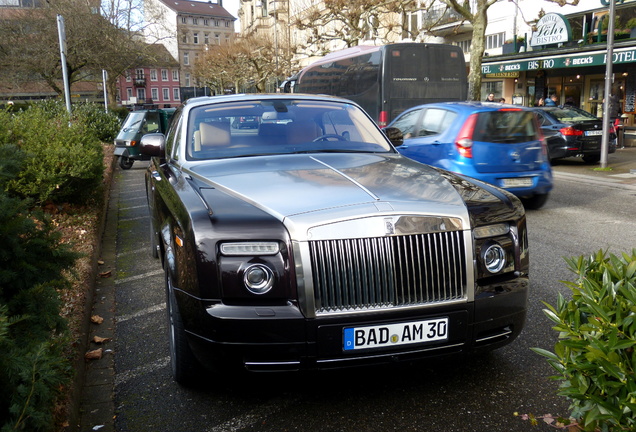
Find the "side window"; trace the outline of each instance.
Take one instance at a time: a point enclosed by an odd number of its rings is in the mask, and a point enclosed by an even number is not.
[[[551,122],[541,113],[536,113],[537,118],[539,126],[545,126],[551,124]]]
[[[418,109],[409,112],[405,114],[396,121],[392,126],[398,128],[403,134],[405,139],[411,138],[415,136],[414,132],[417,121],[422,110]]]
[[[425,111],[422,119],[421,126],[418,131],[417,136],[423,136],[436,135],[441,133],[448,129],[456,116],[455,112],[434,108],[430,108]]]
[[[179,159],[176,155],[176,151],[178,150],[181,133],[182,118],[181,111],[176,111],[173,118],[171,122],[171,126],[168,131],[165,142],[167,159],[172,159],[170,158]]]

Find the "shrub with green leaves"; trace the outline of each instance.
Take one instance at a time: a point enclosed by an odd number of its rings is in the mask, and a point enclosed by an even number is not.
[[[2,432],[15,430],[44,431],[52,429],[54,406],[61,385],[67,381],[71,372],[69,361],[63,351],[68,344],[65,321],[60,315],[60,291],[69,286],[63,275],[64,271],[71,269],[78,255],[71,250],[70,245],[62,243],[60,234],[55,230],[46,216],[30,210],[25,201],[6,195],[5,186],[13,173],[20,172],[22,163],[26,162],[19,147],[0,146],[0,389],[0,428]]]
[[[92,103],[73,104],[72,109],[73,117],[86,125],[88,131],[96,137],[99,141],[111,143],[113,142],[121,126],[121,121],[116,112],[109,111],[107,113],[103,105]]]
[[[103,163],[103,150],[100,142],[84,121],[70,119],[67,112],[59,107],[59,103],[48,101],[43,103],[35,104],[25,111],[17,113],[3,113],[0,117],[0,145],[7,144],[14,145],[21,149],[24,154],[25,160],[21,170],[6,186],[10,194],[27,199],[31,199],[39,204],[48,202],[59,203],[75,203],[84,204],[96,196],[102,182],[104,168]]]
[[[549,363],[558,373],[553,379],[562,380],[559,393],[571,400],[572,416],[585,431],[615,431],[636,430],[636,248],[630,254],[624,253],[618,256],[601,251],[592,256],[566,260],[570,269],[579,276],[575,282],[565,282],[572,292],[572,297],[569,301],[559,294],[555,307],[546,303],[545,313],[555,324],[554,328],[560,335],[553,352],[537,348],[532,349],[547,358]]]

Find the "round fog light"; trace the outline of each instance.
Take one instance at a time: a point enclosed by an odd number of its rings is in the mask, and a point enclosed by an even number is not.
[[[484,264],[487,270],[491,273],[496,273],[500,271],[504,267],[506,263],[505,252],[503,248],[498,244],[492,244],[485,249],[482,254]]]
[[[247,268],[244,273],[244,284],[249,291],[255,294],[263,294],[267,292],[272,288],[274,276],[271,270],[266,266],[259,264],[255,264]]]

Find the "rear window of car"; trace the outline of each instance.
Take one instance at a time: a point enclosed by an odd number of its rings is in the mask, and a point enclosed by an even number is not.
[[[473,133],[473,140],[481,142],[506,143],[514,144],[537,140],[538,136],[535,117],[533,113],[529,111],[512,111],[502,110],[500,111],[491,111],[479,113],[474,132]]]
[[[574,108],[560,108],[558,109],[550,110],[549,113],[562,123],[571,123],[585,121],[598,120],[598,118],[591,114],[583,110],[578,109]]]

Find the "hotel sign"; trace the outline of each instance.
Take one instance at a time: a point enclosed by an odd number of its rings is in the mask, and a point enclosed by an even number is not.
[[[560,14],[556,13],[547,13],[536,23],[536,31],[533,32],[529,43],[532,47],[570,42],[571,38],[571,28],[568,20]]]
[[[582,67],[587,66],[601,66],[607,64],[607,50],[600,51],[592,51],[585,53],[567,54],[528,59],[524,60],[510,61],[495,63],[482,63],[482,74],[496,74],[525,71],[542,70]],[[613,64],[633,63],[636,62],[636,48],[632,47],[615,49],[613,53]]]

